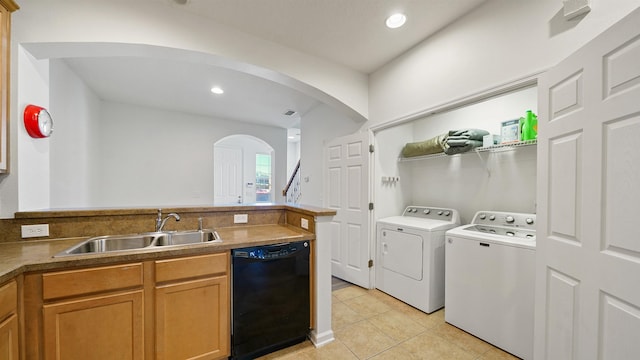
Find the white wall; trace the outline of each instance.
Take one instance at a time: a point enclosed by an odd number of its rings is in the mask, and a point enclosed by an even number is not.
[[[300,141],[291,142],[293,141],[288,141],[287,148],[287,182],[293,173],[297,164],[300,159]]]
[[[23,50],[19,48],[18,55],[20,63],[19,76],[20,82],[17,107],[13,113],[11,127],[17,127],[18,152],[19,154],[17,170],[18,174],[18,209],[9,209],[3,208],[3,215],[11,217],[16,210],[23,210],[46,209],[50,207],[50,191],[49,187],[50,171],[49,163],[50,149],[50,138],[35,139],[30,137],[24,128],[23,115],[24,109],[29,103],[49,109],[49,96],[48,92],[49,74],[48,61],[40,61],[35,59]],[[16,154],[11,154],[14,160]],[[11,188],[2,190],[12,191]]]
[[[400,119],[449,102],[544,70],[554,65],[640,5],[638,0],[590,0],[592,11],[581,20],[565,21],[562,17],[562,0],[517,1],[509,0],[491,0],[475,11],[446,28],[372,74],[369,85],[369,126]]]
[[[374,142],[375,146],[374,157],[374,175],[373,180],[375,202],[374,207],[374,212],[376,219],[391,216],[399,215],[408,204],[414,204],[412,197],[412,184],[409,169],[399,166],[398,160],[402,147],[408,142],[413,142],[413,123],[408,123],[396,126],[374,133]],[[382,182],[382,177],[400,177],[400,181],[394,183]]]
[[[470,222],[476,211],[489,210],[535,213],[536,146],[509,151],[490,153],[481,153],[480,157],[474,152],[459,155],[398,162],[402,148],[406,143],[426,140],[450,130],[469,128],[483,129],[495,134],[500,134],[501,122],[524,116],[526,110],[537,110],[537,87],[530,87],[524,89],[450,111],[426,117],[375,133],[376,145],[376,167],[374,180],[376,188],[376,218],[400,214],[407,205],[422,205],[454,208],[461,212],[462,222]],[[400,177],[400,181],[395,184],[381,183],[382,176]]]
[[[101,117],[101,101],[89,87],[72,71],[68,67],[64,61],[54,59],[50,61],[50,91],[51,113],[55,114],[54,123],[54,133],[50,138],[50,192],[50,204],[52,208],[78,208],[92,206],[91,194],[93,167],[100,163],[96,158],[95,153],[97,149],[95,128]]]
[[[97,187],[92,188],[94,206],[127,206],[212,205],[214,200],[213,183],[213,152],[215,142],[227,136],[237,134],[247,134],[263,140],[273,148],[275,153],[275,174],[284,174],[286,170],[286,129],[277,128],[164,111],[133,105],[103,102],[98,141],[100,164],[96,179]],[[275,189],[284,187],[284,175],[275,176]]]
[[[324,191],[323,187],[325,173],[323,151],[325,143],[337,137],[344,136],[351,134],[358,130],[359,125],[325,105],[320,105],[303,115],[301,123],[301,133],[305,135],[300,144],[301,172],[301,192],[300,203],[303,204],[317,206],[324,206],[323,201],[323,197]]]

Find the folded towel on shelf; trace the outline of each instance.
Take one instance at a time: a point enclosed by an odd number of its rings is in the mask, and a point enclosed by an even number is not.
[[[489,134],[489,132],[485,130],[479,129],[463,129],[459,130],[450,130],[447,137],[454,139],[466,139],[482,141],[484,136]]]
[[[402,151],[402,157],[411,157],[434,154],[441,153],[444,151],[445,142],[447,135],[443,134],[424,141],[411,143],[407,143],[404,147]]]
[[[481,147],[483,143],[482,141],[474,140],[464,140],[464,144],[458,144],[457,141],[461,141],[457,139],[455,143],[459,145],[451,146],[447,145],[444,150],[444,153],[448,155],[460,154],[471,150],[477,147]]]
[[[446,143],[448,146],[449,147],[463,147],[468,145],[472,142],[476,141],[478,140],[460,139],[454,139],[448,138],[446,142]]]
[[[478,129],[462,129],[460,130],[450,130],[446,137],[444,147],[444,153],[450,155],[458,154],[466,152],[476,147],[479,147],[483,145],[483,137],[489,134],[489,131]]]

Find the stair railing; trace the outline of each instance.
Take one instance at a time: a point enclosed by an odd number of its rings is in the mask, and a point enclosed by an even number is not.
[[[300,167],[300,162],[299,160],[285,188],[282,192],[283,196],[285,196],[287,202],[292,203],[298,204],[301,196]]]

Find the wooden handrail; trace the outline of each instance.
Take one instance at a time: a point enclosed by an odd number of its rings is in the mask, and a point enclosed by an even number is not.
[[[299,160],[288,182],[285,188],[282,192],[282,195],[285,197],[289,189],[293,182],[296,175],[299,170],[300,166],[300,160]]]

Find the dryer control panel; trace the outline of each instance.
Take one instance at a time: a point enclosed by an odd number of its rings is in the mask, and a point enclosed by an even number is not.
[[[458,212],[454,209],[440,208],[429,207],[423,206],[409,206],[403,211],[403,216],[407,216],[428,219],[448,221],[456,222],[458,220],[459,216]]]
[[[536,231],[536,214],[516,213],[512,213],[492,211],[480,211],[476,213],[472,222],[473,224],[505,227],[512,227]]]

